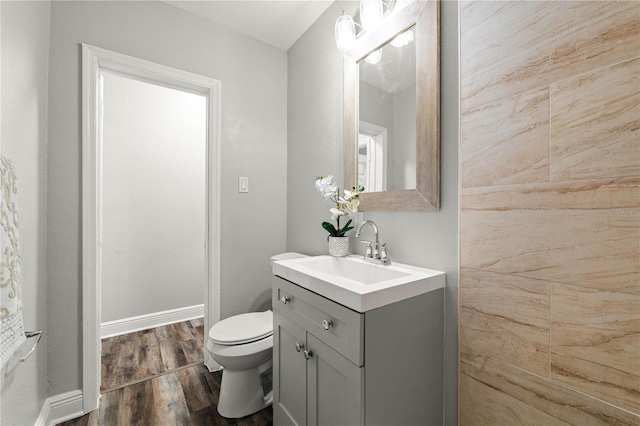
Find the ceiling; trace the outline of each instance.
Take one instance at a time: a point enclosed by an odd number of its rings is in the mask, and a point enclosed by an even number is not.
[[[286,51],[294,44],[297,40],[335,0],[203,0],[198,1],[186,0],[162,0],[166,3],[190,13],[210,20],[220,25],[252,37]]]

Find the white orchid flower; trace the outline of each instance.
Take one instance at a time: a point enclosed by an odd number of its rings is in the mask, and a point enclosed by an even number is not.
[[[350,216],[358,212],[358,209],[360,202],[358,199],[352,199],[348,201],[345,201],[342,203],[344,208],[348,213]]]
[[[333,182],[333,174],[325,177],[320,176],[316,178],[315,185],[316,189],[322,194],[324,198],[329,200],[336,206],[330,209],[331,219],[338,222],[336,226],[327,222],[322,222],[322,227],[332,235],[345,235],[345,230],[340,228],[340,217],[348,215],[352,219],[357,212],[360,202],[357,197],[360,193],[364,191],[364,187],[360,186],[350,191],[344,190],[344,197],[340,196],[338,185]]]
[[[358,195],[358,192],[353,192],[345,189],[344,192],[344,199],[348,201],[349,200],[353,198],[353,197]]]
[[[334,185],[332,181],[333,179],[333,175],[329,175],[329,176],[316,179],[315,185],[317,190],[322,193],[325,194],[328,192],[335,191],[336,187],[337,188],[335,184]]]
[[[331,208],[330,211],[332,214],[332,220],[335,220],[341,216],[343,216],[347,214],[343,211],[339,209],[335,208]]]

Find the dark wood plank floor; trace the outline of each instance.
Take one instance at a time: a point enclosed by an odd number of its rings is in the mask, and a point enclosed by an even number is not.
[[[103,339],[102,344],[102,365],[101,392],[105,392],[136,383],[161,374],[203,362],[204,320],[201,318],[182,322]]]
[[[238,419],[225,419],[218,414],[217,409],[220,388],[221,372],[212,373],[202,364],[203,325],[196,320],[186,323],[173,324],[160,330],[154,329],[103,340],[103,363],[102,382],[106,390],[102,391],[98,409],[82,417],[62,423],[62,426],[183,425],[257,425],[261,426],[272,425],[272,407],[267,408],[253,415]],[[104,366],[113,366],[111,370]],[[195,357],[198,352],[200,360]],[[112,377],[120,375],[125,377]]]

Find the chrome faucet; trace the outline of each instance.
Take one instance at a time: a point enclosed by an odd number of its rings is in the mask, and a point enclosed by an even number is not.
[[[370,225],[373,229],[375,239],[374,243],[364,240],[360,243],[368,245],[364,256],[364,260],[382,264],[383,265],[389,265],[391,262],[387,254],[386,243],[380,244],[379,240],[378,229],[375,223],[370,220],[365,220],[358,228],[354,237],[359,238],[362,230],[365,225]]]

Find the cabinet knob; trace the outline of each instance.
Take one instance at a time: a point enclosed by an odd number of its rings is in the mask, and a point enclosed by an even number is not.
[[[302,344],[298,342],[296,342],[295,347],[296,351],[299,352],[304,348],[304,344]]]
[[[280,300],[282,303],[286,305],[287,304],[290,302],[290,297],[286,296],[283,296]]]
[[[309,360],[313,355],[312,351],[306,350],[304,350],[303,355],[304,353],[304,358],[307,360]]]
[[[333,324],[331,320],[323,320],[322,323],[322,327],[326,330],[328,330],[333,327]]]

